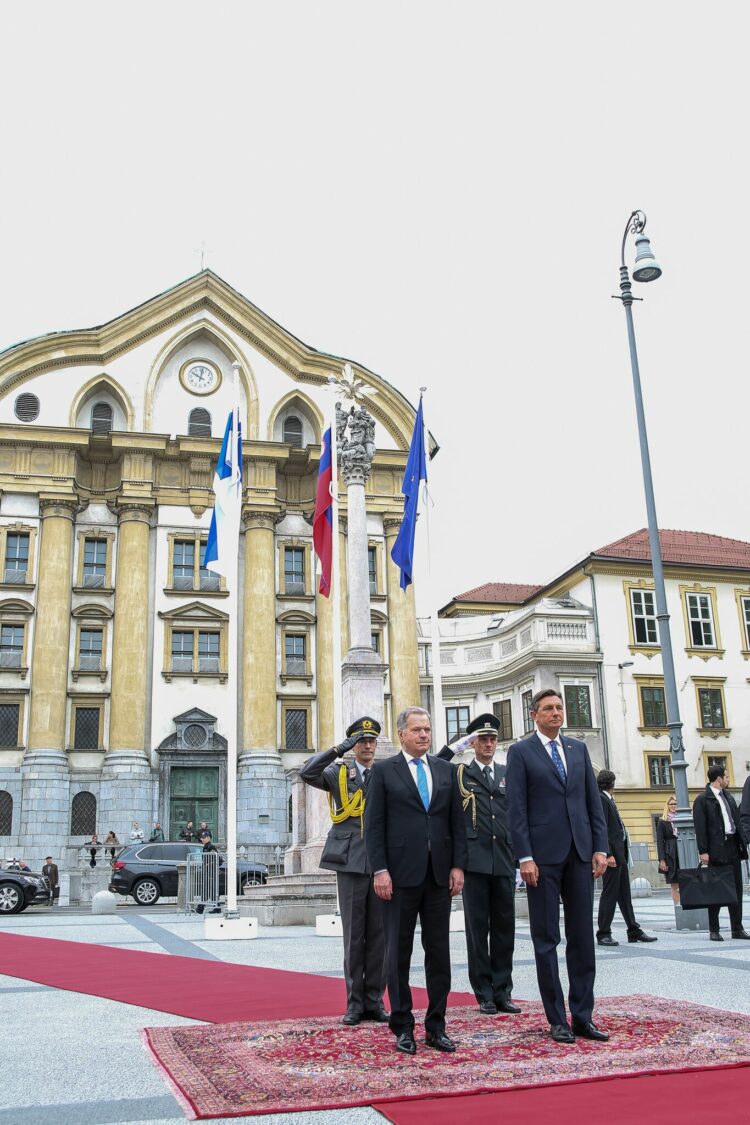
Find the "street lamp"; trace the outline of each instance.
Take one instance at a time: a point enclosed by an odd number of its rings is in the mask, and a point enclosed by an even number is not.
[[[646,214],[636,209],[628,218],[622,242],[619,296],[625,311],[636,408],[656,603],[663,668],[667,722],[670,740],[671,766],[678,808],[677,817],[679,862],[682,869],[697,866],[698,856],[689,798],[685,757],[665,588],[646,427],[632,313],[633,297],[628,269],[625,263],[625,250],[628,234],[634,234],[637,251],[633,279],[645,283],[658,279],[662,272],[652,252],[649,239],[645,234]]]

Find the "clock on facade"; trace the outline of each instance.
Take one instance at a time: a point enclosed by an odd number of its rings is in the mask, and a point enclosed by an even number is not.
[[[184,387],[193,394],[206,395],[214,392],[219,387],[221,380],[221,374],[215,366],[205,361],[194,361],[189,362],[182,367],[180,373],[180,379]]]

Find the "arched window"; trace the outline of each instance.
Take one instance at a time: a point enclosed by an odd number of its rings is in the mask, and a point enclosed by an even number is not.
[[[204,408],[195,408],[190,412],[188,422],[188,435],[199,437],[211,437],[211,416],[208,410]]]
[[[91,431],[94,433],[110,433],[112,429],[113,414],[112,407],[107,403],[101,402],[94,405],[91,414]]]
[[[282,441],[298,448],[302,448],[303,443],[302,439],[303,435],[303,429],[301,420],[297,416],[291,415],[284,420],[282,434]]]
[[[9,792],[5,791],[0,791],[0,837],[5,836],[10,836],[12,832],[13,798]]]
[[[73,798],[71,806],[71,835],[80,835],[91,836],[96,830],[96,809],[97,805],[96,798],[92,792],[83,791],[76,794]]]

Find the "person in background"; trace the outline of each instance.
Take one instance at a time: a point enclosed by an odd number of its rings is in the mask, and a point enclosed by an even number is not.
[[[597,942],[599,946],[618,946],[619,942],[613,938],[611,930],[615,909],[618,905],[627,927],[627,938],[629,943],[657,941],[656,937],[646,934],[636,920],[632,903],[629,866],[629,844],[628,835],[613,796],[616,776],[611,770],[601,769],[597,776],[608,839],[607,867],[604,873],[598,913]]]
[[[97,833],[94,832],[87,846],[89,850],[90,858],[89,865],[92,869],[96,867],[96,857],[99,850],[102,846]]]
[[[677,805],[676,797],[672,796],[666,801],[661,819],[657,823],[657,852],[659,863],[659,871],[664,875],[666,883],[670,885],[672,900],[675,905],[679,905],[680,899],[678,876],[679,872],[679,864],[677,843],[678,831],[676,823]]]
[[[699,794],[693,805],[693,816],[700,861],[713,867],[729,868],[733,874],[738,902],[728,907],[732,939],[750,940],[750,935],[744,929],[742,923],[742,884],[741,859],[747,859],[748,851],[741,825],[739,808],[728,790],[730,781],[728,772],[722,763],[709,766],[707,776],[708,782],[703,793]],[[708,906],[708,912],[710,941],[724,941],[719,929],[719,906]]]
[[[58,867],[53,861],[52,856],[47,856],[44,864],[42,868],[42,874],[48,881],[52,894],[50,901],[50,905],[54,905],[54,903],[59,897],[59,871]]]
[[[188,820],[185,825],[180,831],[180,839],[187,843],[191,843],[196,841],[197,837],[193,821],[192,820]]]
[[[201,821],[198,831],[198,837],[201,841],[206,835],[211,841],[213,837],[212,832],[205,821]]]
[[[106,849],[108,849],[111,859],[114,860],[116,850],[120,845],[119,839],[114,831],[109,831],[105,839],[104,845]]]
[[[149,838],[149,842],[164,842],[165,838],[163,830],[158,820],[155,824],[153,829]]]
[[[137,843],[144,841],[144,833],[140,826],[138,821],[134,820],[131,827],[130,838],[131,842]]]
[[[740,807],[740,823],[746,840],[750,845],[750,774],[744,781]]]

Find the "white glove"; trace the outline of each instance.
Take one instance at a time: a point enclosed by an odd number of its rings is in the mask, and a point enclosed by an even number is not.
[[[460,754],[469,747],[472,746],[476,738],[476,733],[472,733],[461,737],[450,745],[450,749],[456,754]]]

